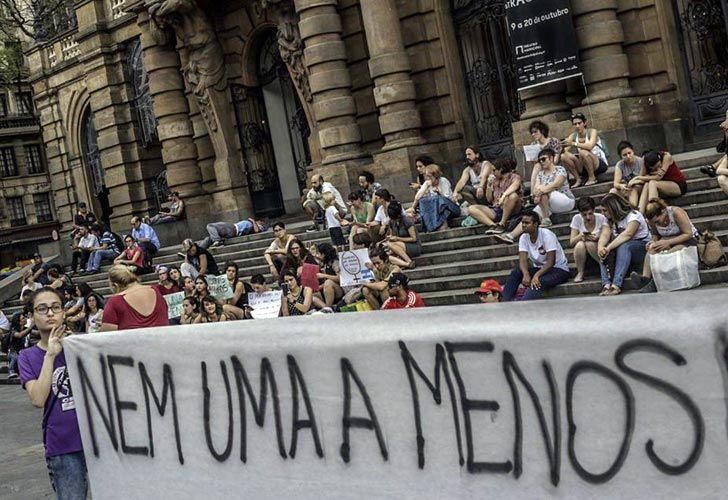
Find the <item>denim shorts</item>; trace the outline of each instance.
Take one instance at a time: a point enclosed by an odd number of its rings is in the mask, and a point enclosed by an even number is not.
[[[56,494],[57,500],[85,500],[87,495],[88,487],[88,477],[84,453],[80,451],[50,457],[46,457],[47,466],[51,485]]]

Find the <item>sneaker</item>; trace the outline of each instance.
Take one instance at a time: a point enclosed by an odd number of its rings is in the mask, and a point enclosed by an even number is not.
[[[306,231],[307,232],[315,232],[319,231],[319,228],[317,224],[313,224],[307,228]]]
[[[221,247],[224,246],[224,242],[221,240],[217,240],[219,241],[212,242],[212,243],[209,248]]]
[[[498,225],[492,225],[486,230],[485,234],[488,235],[495,235],[502,234],[506,231],[505,230],[502,226]]]
[[[17,379],[18,378],[18,374],[14,373],[10,373],[7,378],[7,380]]]
[[[646,285],[639,289],[639,293],[656,293],[657,289],[654,280],[649,280],[649,281]]]
[[[540,226],[546,228],[551,227],[553,224],[550,218],[545,218],[541,220]]]
[[[502,233],[500,234],[495,234],[494,237],[499,241],[509,244],[513,244],[514,240],[513,236],[509,233]]]
[[[177,254],[176,255],[183,259],[186,258],[186,254],[182,252],[177,252]]]

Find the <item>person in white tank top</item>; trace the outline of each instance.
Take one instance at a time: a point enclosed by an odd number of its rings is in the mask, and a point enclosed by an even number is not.
[[[487,204],[485,195],[487,178],[494,172],[494,167],[491,162],[482,159],[480,152],[476,146],[468,146],[465,150],[465,162],[466,166],[461,175],[452,192],[452,199],[455,203],[459,203],[460,198],[469,205],[480,204]]]

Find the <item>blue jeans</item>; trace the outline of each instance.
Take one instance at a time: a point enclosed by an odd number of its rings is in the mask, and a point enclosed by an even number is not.
[[[540,277],[541,288],[538,290],[528,288],[521,299],[523,301],[540,299],[544,292],[557,286],[567,281],[570,277],[570,272],[554,267]],[[515,267],[511,272],[504,287],[502,298],[504,302],[512,301],[523,279],[523,274],[519,267]],[[529,267],[529,273],[532,277],[540,268],[534,267]]]
[[[88,488],[88,477],[85,459],[83,452],[79,451],[50,457],[46,457],[47,466],[51,485],[56,494],[57,500],[85,500]]]
[[[100,249],[102,250],[97,250],[91,253],[86,269],[89,271],[98,271],[100,267],[103,260],[112,260],[116,258],[119,254],[111,249]]]
[[[600,268],[602,287],[611,284],[621,289],[623,285],[624,279],[633,262],[640,266],[643,262],[646,254],[646,248],[647,240],[631,240],[620,245],[616,250],[613,278],[611,280],[608,267],[605,262],[600,262]]]
[[[8,375],[17,374],[17,368],[19,353],[11,349],[8,353]]]

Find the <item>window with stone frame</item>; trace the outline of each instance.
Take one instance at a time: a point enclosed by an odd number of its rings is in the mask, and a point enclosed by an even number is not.
[[[27,145],[24,146],[26,162],[27,169],[29,174],[39,174],[44,172],[45,170],[42,159],[39,145],[35,144]]]
[[[32,115],[34,112],[32,101],[32,95],[28,92],[16,92],[15,95],[16,104],[19,115]]]
[[[149,78],[143,63],[141,41],[137,38],[130,43],[127,48],[127,64],[128,74],[132,89],[132,100],[130,104],[136,112],[137,120],[139,128],[139,141],[144,148],[158,141],[157,126],[157,121],[153,107],[153,99],[151,95],[149,84]]]
[[[27,221],[22,197],[7,197],[6,202],[11,227],[27,225]]]
[[[14,149],[13,147],[5,147],[0,149],[0,176],[5,177],[12,177],[18,175],[16,159]]]
[[[49,193],[39,193],[33,195],[33,201],[35,209],[37,222],[39,223],[44,222],[49,222],[53,220],[53,214],[50,199]]]
[[[7,95],[4,93],[0,93],[0,117],[4,117],[7,116],[8,112],[8,108]]]

